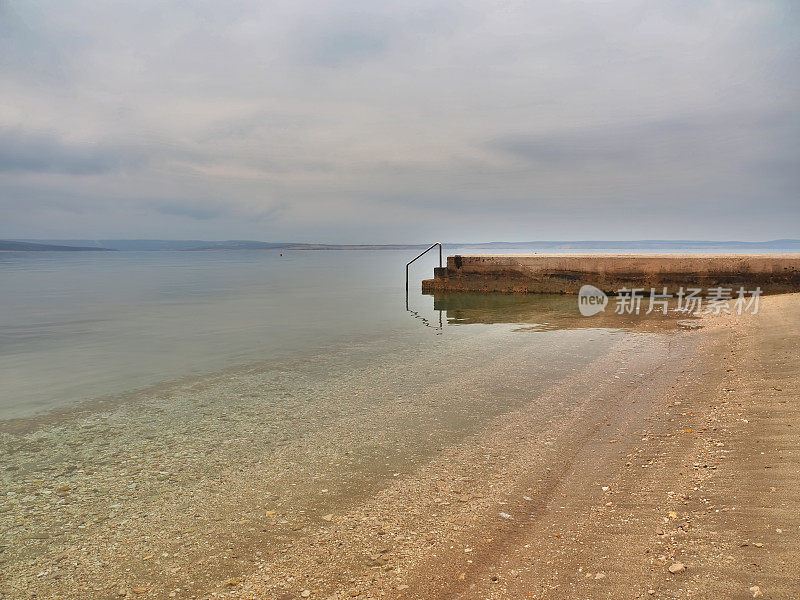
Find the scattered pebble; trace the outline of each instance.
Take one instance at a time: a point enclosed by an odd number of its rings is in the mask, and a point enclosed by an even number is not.
[[[670,573],[675,574],[683,572],[686,570],[686,566],[681,562],[676,562],[671,565],[670,565],[668,569]]]

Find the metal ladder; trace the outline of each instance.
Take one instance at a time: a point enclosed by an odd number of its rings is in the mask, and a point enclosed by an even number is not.
[[[437,242],[432,245],[413,259],[406,264],[406,294],[408,293],[409,285],[409,266],[428,252],[437,246],[439,247],[439,267],[442,268],[442,244]]]

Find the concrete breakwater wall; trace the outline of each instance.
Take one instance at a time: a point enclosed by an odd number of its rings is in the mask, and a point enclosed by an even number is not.
[[[800,292],[800,254],[523,254],[506,254],[502,255],[455,255],[447,257],[447,266],[434,269],[434,278],[422,281],[422,293],[467,291],[476,292],[538,293],[577,294],[583,284],[590,284],[610,294],[624,288],[661,289],[666,286],[671,293],[682,288],[701,288],[705,294],[709,288],[720,287],[753,290],[759,287],[765,293]]]

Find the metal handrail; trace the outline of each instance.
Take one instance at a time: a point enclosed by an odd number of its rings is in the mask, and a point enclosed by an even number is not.
[[[406,294],[408,293],[409,285],[409,266],[428,252],[437,246],[439,247],[439,267],[442,267],[442,243],[435,243],[428,248],[406,264]]]

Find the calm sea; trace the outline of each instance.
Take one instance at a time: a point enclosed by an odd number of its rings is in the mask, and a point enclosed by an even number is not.
[[[412,266],[412,282],[407,311],[404,289],[404,265],[417,251],[286,251],[245,250],[197,252],[42,252],[0,253],[0,419],[23,416],[100,397],[118,395],[156,383],[264,361],[347,351],[350,344],[375,342],[374,353],[422,344],[434,360],[438,337],[456,334],[445,318],[442,329],[431,297],[421,295],[419,281],[430,276],[438,259],[435,250]],[[480,339],[482,331],[459,331],[458,335]],[[450,318],[451,325],[464,320]]]
[[[318,251],[288,252],[270,251],[219,251],[215,252],[53,252],[0,253],[1,306],[0,317],[0,418],[25,415],[101,396],[114,395],[162,381],[265,360],[324,352],[354,341],[403,335],[411,342],[434,334],[405,310],[404,265],[415,253],[392,251]],[[432,300],[419,295],[419,279],[432,276],[433,256],[415,263],[410,307],[432,316]]]

